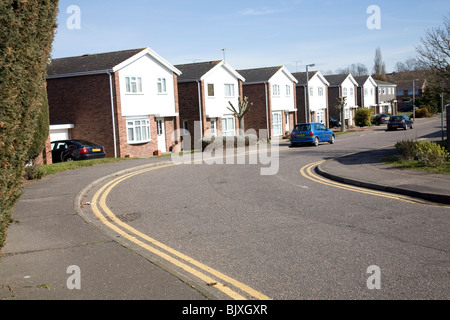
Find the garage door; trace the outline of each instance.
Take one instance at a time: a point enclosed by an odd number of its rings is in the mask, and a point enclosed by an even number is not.
[[[75,127],[74,126],[73,124],[63,124],[61,125],[50,125],[50,137],[51,141],[66,140],[70,138],[69,130]]]

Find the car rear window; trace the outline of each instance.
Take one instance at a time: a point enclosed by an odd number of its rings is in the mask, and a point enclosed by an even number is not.
[[[85,146],[89,147],[96,146],[98,145],[91,142],[83,140],[75,140],[75,142],[77,142],[82,145]]]
[[[399,116],[392,116],[394,117],[390,117],[390,121],[394,122],[398,121],[402,121],[403,119],[403,117]]]
[[[300,132],[303,131],[310,131],[311,129],[311,125],[309,124],[304,124],[300,125],[297,125],[294,129],[294,131]]]

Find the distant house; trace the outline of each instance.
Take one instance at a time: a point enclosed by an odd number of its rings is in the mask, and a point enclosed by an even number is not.
[[[394,112],[393,107],[395,107],[396,97],[397,99],[396,89],[397,85],[392,83],[387,82],[378,80],[375,80],[378,88],[377,96],[377,100],[376,113],[386,113],[393,114]]]
[[[293,73],[294,77],[298,80],[296,87],[296,92],[298,115],[297,123],[300,123],[308,121],[306,115],[308,111],[306,107],[306,104],[309,98],[309,110],[311,122],[319,122],[328,127],[329,125],[328,91],[329,82],[325,78],[319,71],[313,71],[308,73],[309,80],[307,84],[306,77],[307,77],[306,72],[297,73]],[[306,94],[307,86],[309,87],[309,95]]]
[[[47,72],[47,87],[51,127],[55,139],[66,138],[87,140],[105,146],[108,157],[150,157],[156,151],[167,152],[178,142],[179,137],[173,137],[173,131],[180,127],[177,88],[177,77],[182,73],[172,65],[149,48],[138,49],[57,59],[52,60]]]
[[[368,108],[375,108],[377,103],[376,96],[377,98],[377,85],[374,79],[370,76],[355,76],[354,78],[358,84],[357,91],[357,102],[358,106]]]
[[[259,134],[259,130],[267,130],[267,134],[268,138],[278,137],[283,136],[285,132],[290,131],[297,122],[296,91],[296,83],[299,81],[283,66],[241,70],[237,70],[246,80],[243,86],[243,94],[249,98],[249,102],[253,103],[252,109],[248,112],[244,118],[246,130],[253,129]]]
[[[354,78],[351,74],[340,74],[336,75],[329,75],[325,76],[326,80],[330,83],[328,93],[328,101],[330,116],[338,120],[343,121],[343,119],[341,119],[341,115],[335,106],[336,106],[338,99],[342,97],[347,97],[346,101],[347,105],[345,109],[345,122],[347,126],[353,126],[354,120],[355,111],[358,107],[357,98],[357,90],[358,84]]]
[[[413,106],[413,100],[421,98],[423,95],[427,86],[427,82],[422,80],[414,81],[410,80],[408,81],[398,81],[394,83],[397,85],[396,96],[398,103],[398,107],[399,109],[406,106]]]
[[[195,134],[195,123],[200,124],[200,131],[201,137],[197,138],[213,136],[235,136],[238,132],[238,122],[233,113],[228,109],[230,101],[237,109],[239,100],[242,95],[242,83],[245,79],[233,68],[226,61],[221,60],[180,65],[175,66],[183,73],[178,79],[178,90],[180,105],[180,119],[182,127],[190,132],[193,138]]]

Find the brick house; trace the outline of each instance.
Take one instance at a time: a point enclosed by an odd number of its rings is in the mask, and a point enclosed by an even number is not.
[[[47,71],[47,87],[51,128],[68,130],[66,135],[73,139],[85,139],[105,146],[108,157],[148,157],[153,155],[155,151],[168,152],[179,141],[179,137],[173,137],[174,130],[180,127],[177,82],[180,71],[149,48],[138,49],[57,59],[52,60]],[[59,131],[59,137],[64,133]]]
[[[296,85],[298,81],[285,67],[281,66],[273,67],[239,70],[238,71],[246,80],[243,86],[243,94],[249,98],[249,102],[253,103],[252,109],[246,114],[244,118],[246,129],[254,129],[258,134],[261,129],[267,130],[268,134],[268,138],[281,137],[286,132],[291,130],[296,123],[297,119]]]
[[[358,106],[368,108],[375,108],[377,103],[376,99],[377,93],[377,85],[375,81],[372,76],[354,76],[355,79],[358,84],[357,91],[357,102]]]
[[[325,76],[326,80],[330,83],[328,93],[328,100],[329,110],[330,116],[338,120],[343,121],[339,112],[335,107],[337,103],[337,99],[345,96],[347,97],[346,101],[347,105],[345,109],[345,122],[347,126],[353,126],[354,120],[355,111],[358,107],[357,100],[357,90],[358,84],[352,75],[348,73],[348,74],[329,75]]]
[[[396,90],[397,85],[392,83],[387,82],[378,80],[375,80],[376,84],[377,84],[378,90],[376,97],[377,101],[376,109],[376,113],[386,113],[393,114],[395,110],[393,108],[396,102],[397,97]]]
[[[409,80],[407,81],[398,81],[394,83],[397,85],[396,95],[398,103],[398,107],[399,109],[406,106],[413,106],[413,100],[422,98],[423,95],[427,86],[427,81],[420,80],[416,81]]]
[[[213,61],[194,63],[174,66],[183,73],[178,79],[178,92],[180,104],[180,119],[182,128],[187,130],[194,139],[213,136],[234,136],[239,133],[238,122],[233,113],[227,109],[230,101],[237,109],[240,97],[242,97],[242,84],[245,79],[233,68],[223,60]],[[195,138],[195,125],[200,124],[199,130],[200,136]]]
[[[292,74],[298,81],[296,88],[296,94],[298,114],[297,122],[302,123],[307,122],[307,115],[308,111],[306,107],[306,104],[309,98],[309,110],[311,122],[319,122],[328,127],[329,125],[328,91],[329,82],[325,78],[319,71],[313,71],[308,73],[309,81],[306,81],[307,76],[306,72],[294,73]],[[307,87],[309,87],[309,95],[306,94]]]

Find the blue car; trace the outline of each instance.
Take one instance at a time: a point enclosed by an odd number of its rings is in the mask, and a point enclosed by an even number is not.
[[[295,126],[291,134],[291,145],[294,146],[298,144],[313,144],[314,146],[318,146],[320,142],[328,142],[331,144],[335,144],[335,136],[334,132],[330,130],[321,123],[306,123],[302,124],[299,124]]]

